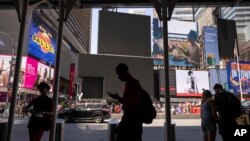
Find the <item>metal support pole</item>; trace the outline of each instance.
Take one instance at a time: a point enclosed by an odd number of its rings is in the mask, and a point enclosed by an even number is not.
[[[59,0],[59,26],[57,40],[57,44],[56,61],[56,65],[54,74],[54,78],[53,93],[53,109],[54,115],[52,125],[50,132],[50,136],[49,141],[55,141],[56,125],[57,110],[58,98],[59,85],[60,75],[60,66],[61,50],[63,34],[63,28],[65,12],[66,1],[64,0]]]
[[[243,101],[244,101],[243,94],[242,86],[241,79],[240,71],[241,67],[240,69],[239,55],[239,50],[238,41],[237,34],[235,38],[236,52],[237,50],[236,57],[237,69],[239,81],[239,85],[240,95],[240,100]]]
[[[172,137],[171,124],[171,119],[170,102],[169,84],[169,64],[168,57],[169,59],[168,50],[168,16],[167,0],[163,0],[163,10],[162,8],[163,16],[163,37],[164,55],[164,61],[165,79],[165,117],[166,129],[167,135],[165,140],[167,141],[171,141]]]
[[[23,43],[25,31],[26,21],[27,17],[27,13],[29,2],[29,0],[24,0],[23,3],[22,14],[21,18],[21,22],[19,36],[18,47],[16,59],[16,63],[14,76],[14,80],[12,90],[12,96],[11,100],[10,109],[8,120],[8,125],[7,132],[6,141],[11,141],[12,135],[12,131],[15,114],[16,100],[19,84],[19,79],[22,59]]]

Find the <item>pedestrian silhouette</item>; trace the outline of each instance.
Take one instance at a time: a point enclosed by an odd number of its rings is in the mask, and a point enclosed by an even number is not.
[[[119,79],[123,82],[125,82],[125,87],[124,92],[122,97],[120,96],[116,93],[107,92],[112,99],[117,99],[122,105],[122,109],[124,112],[121,121],[117,127],[115,131],[117,135],[116,141],[142,141],[142,123],[140,119],[139,120],[138,110],[140,94],[142,88],[138,80],[135,79],[129,72],[128,66],[123,63],[121,63],[117,65],[116,70],[116,75],[117,73]]]
[[[43,82],[36,86],[40,93],[40,96],[39,96],[30,102],[23,110],[23,112],[31,112],[32,114],[29,120],[28,126],[29,130],[29,137],[30,141],[40,141],[43,135],[44,131],[48,131],[50,129],[52,120],[51,120],[53,115],[52,108],[52,98],[49,98],[48,96],[50,88],[50,87],[47,83]]]
[[[208,90],[203,90],[201,105],[201,123],[203,134],[203,140],[206,141],[215,141],[217,126],[216,128],[216,123],[218,123],[218,117],[216,111],[215,103],[213,99],[212,100],[212,95],[210,91]]]
[[[230,114],[233,109],[229,108],[231,106],[227,103],[229,103],[229,96],[230,94],[234,95],[233,94],[223,89],[222,85],[220,84],[215,84],[214,87],[214,89],[216,93],[214,97],[215,102],[216,106],[216,111],[218,112],[219,120],[219,133],[221,134],[223,141],[231,141],[235,130],[237,125],[235,117],[234,117]],[[237,111],[232,111],[235,112]]]

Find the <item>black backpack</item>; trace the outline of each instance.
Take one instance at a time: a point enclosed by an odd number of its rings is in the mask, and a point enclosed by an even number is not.
[[[155,119],[156,117],[156,111],[154,105],[153,107],[153,103],[148,93],[148,92],[143,89],[142,88],[140,95],[139,107],[138,111],[139,109],[138,115],[139,113],[139,117],[142,123],[151,124],[154,118]]]
[[[242,112],[242,107],[241,102],[233,93],[229,92],[226,93],[227,97],[227,105],[226,103],[227,109],[228,115],[229,115],[234,118],[236,118],[240,116]]]

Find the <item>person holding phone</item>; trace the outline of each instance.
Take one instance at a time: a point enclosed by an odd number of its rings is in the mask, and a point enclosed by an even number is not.
[[[40,93],[40,96],[39,96],[30,102],[23,110],[24,114],[26,112],[31,112],[32,114],[29,120],[28,126],[29,130],[29,137],[30,141],[40,141],[43,135],[44,131],[48,131],[51,127],[52,118],[54,114],[53,111],[53,102],[52,98],[48,97],[50,87],[47,83],[43,82],[36,86]]]
[[[122,105],[122,108],[124,112],[121,121],[115,131],[117,135],[117,137],[116,141],[142,141],[142,123],[139,118],[138,113],[139,100],[140,96],[141,86],[138,80],[136,80],[129,72],[128,67],[125,63],[121,63],[117,65],[116,70],[116,75],[117,73],[119,79],[123,82],[125,82],[125,89],[122,97],[120,96],[116,93],[107,92],[108,95],[114,99],[118,100]]]

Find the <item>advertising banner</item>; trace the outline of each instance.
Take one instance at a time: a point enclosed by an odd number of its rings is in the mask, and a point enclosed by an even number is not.
[[[169,60],[169,65],[176,66],[186,66],[195,67],[200,65],[200,46],[197,42],[198,37],[197,28],[197,23],[193,22],[175,21],[169,21],[168,24],[169,29],[168,34],[169,38],[168,41],[169,55],[168,62]],[[152,54],[154,59],[154,65],[164,65],[164,57],[163,36],[163,29],[159,22],[157,18],[153,17],[153,50]]]
[[[7,55],[0,55],[0,87],[8,87],[6,86],[12,87],[12,86],[14,79],[15,63],[16,61],[15,56]],[[21,69],[20,74],[19,87],[23,87],[24,86],[25,76],[24,78],[25,72],[26,57],[22,57]]]
[[[176,75],[174,70],[169,70],[169,91],[170,95],[176,95]],[[159,70],[159,88],[160,86],[159,90],[161,91],[159,91],[161,96],[165,95],[165,74],[164,70]]]
[[[203,26],[204,35],[204,39],[205,53],[206,61],[205,59],[207,66],[208,67],[214,67],[219,65],[219,57],[218,40],[217,29],[213,27],[209,27],[205,26],[204,28]]]
[[[201,71],[183,70],[176,70],[176,96],[185,96],[196,97],[200,97],[202,94],[202,89],[209,89],[209,83],[208,72],[206,71]]]
[[[239,79],[241,82],[241,86],[243,94],[250,94],[250,61],[240,61],[239,66],[240,66],[240,70],[238,72],[238,64],[234,61],[229,61],[227,64],[227,72],[228,82],[229,90],[233,92],[235,94],[240,94],[240,86]]]
[[[43,61],[47,63],[48,64],[54,65],[55,63],[56,44],[56,32],[40,18],[37,14],[33,13],[32,22],[30,29],[29,46],[28,51],[28,55],[32,57]]]
[[[26,67],[25,80],[25,88],[29,88],[32,89],[36,88],[37,85],[42,82],[45,82],[49,84],[52,84],[53,80],[54,70],[52,67],[42,63],[37,60],[34,59],[30,57],[28,57]]]
[[[70,66],[70,74],[69,89],[69,96],[71,100],[73,95],[74,84],[75,82],[74,83],[75,79],[75,65],[73,62]]]
[[[38,65],[38,61],[33,59],[30,57],[28,57],[27,60],[26,68],[25,79],[26,80],[25,83],[25,87],[28,88],[33,88],[34,84],[34,82],[36,79],[38,74],[37,73]]]

